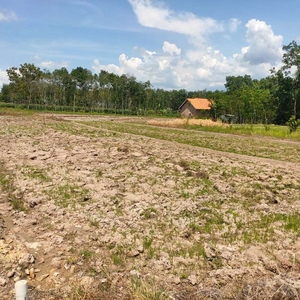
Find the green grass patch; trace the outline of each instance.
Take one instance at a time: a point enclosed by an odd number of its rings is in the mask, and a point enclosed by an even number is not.
[[[46,174],[45,170],[41,169],[42,168],[35,167],[28,165],[27,165],[22,168],[22,174],[31,179],[36,180],[40,182],[50,182],[51,180],[51,178]]]
[[[4,163],[0,160],[0,184],[1,190],[7,194],[8,201],[10,202],[13,208],[14,209],[20,211],[26,211],[26,209],[24,205],[23,197],[19,196],[17,197],[15,193],[16,189],[15,185],[14,184],[14,178],[13,174],[7,171],[4,167]]]
[[[4,115],[19,116],[31,116],[36,112],[32,111],[23,109],[20,107],[7,107],[8,105],[4,103],[0,103],[0,115]]]
[[[63,184],[44,192],[48,194],[49,198],[54,200],[56,205],[63,208],[70,207],[74,208],[76,204],[85,205],[86,201],[90,199],[89,191],[87,189],[78,187],[77,185],[73,185],[66,183],[68,184]]]
[[[232,124],[229,126],[205,126],[185,124],[184,127],[186,129],[190,129],[207,132],[214,132],[230,134],[234,134],[250,136],[259,136],[276,138],[285,139],[285,138],[290,139],[300,140],[300,131],[291,133],[288,126],[276,125],[271,124],[267,125],[261,124]]]
[[[81,257],[85,260],[88,260],[93,257],[94,253],[94,252],[91,251],[86,249],[84,249],[79,252],[79,253]]]

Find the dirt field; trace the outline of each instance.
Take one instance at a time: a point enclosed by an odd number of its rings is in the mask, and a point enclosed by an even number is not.
[[[214,133],[189,132],[183,129],[159,128],[139,118],[78,117],[65,115],[36,115],[32,116],[0,116],[0,299],[14,299],[14,282],[20,279],[28,279],[30,300],[71,299],[244,299],[298,299],[300,295],[300,143],[271,139],[241,137]],[[206,144],[202,147],[185,142],[189,136]]]

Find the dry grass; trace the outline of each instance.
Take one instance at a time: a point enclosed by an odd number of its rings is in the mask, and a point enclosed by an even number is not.
[[[149,125],[159,126],[166,127],[174,127],[172,128],[181,127],[187,125],[192,125],[207,126],[211,127],[220,126],[228,126],[228,124],[224,124],[219,121],[215,122],[211,120],[207,119],[166,119],[168,120],[162,119],[152,119],[154,120],[150,120],[146,123]]]
[[[163,291],[163,290],[159,288],[155,282],[148,283],[140,280],[137,278],[133,281],[131,291],[133,300],[166,300],[171,298]]]

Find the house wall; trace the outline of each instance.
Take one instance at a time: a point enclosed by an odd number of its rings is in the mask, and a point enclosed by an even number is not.
[[[200,117],[200,112],[195,109],[189,102],[187,102],[181,107],[180,111],[181,115],[182,118],[195,117]]]
[[[197,110],[188,102],[187,102],[181,107],[180,112],[182,118],[189,118],[187,117],[196,118],[209,118],[210,116],[210,110]]]

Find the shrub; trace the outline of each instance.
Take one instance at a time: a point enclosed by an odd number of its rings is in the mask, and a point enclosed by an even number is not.
[[[296,120],[295,116],[293,116],[288,120],[289,121],[285,124],[289,127],[290,133],[297,131],[298,127],[300,127],[300,119]]]

